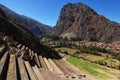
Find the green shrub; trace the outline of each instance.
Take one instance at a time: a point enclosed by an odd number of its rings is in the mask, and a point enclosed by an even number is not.
[[[61,49],[58,49],[58,52],[61,52]]]
[[[68,54],[68,51],[64,51],[64,54]]]

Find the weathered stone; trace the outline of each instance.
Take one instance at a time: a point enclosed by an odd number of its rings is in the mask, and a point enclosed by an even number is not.
[[[74,37],[72,38],[77,38],[77,37],[81,38],[85,40],[96,39],[100,41],[119,41],[120,39],[120,24],[115,22],[113,22],[103,16],[97,14],[94,10],[82,3],[73,4],[69,3],[63,7],[60,14],[59,19],[58,19],[56,27],[54,29],[53,34],[52,32],[53,35],[65,37],[65,36],[69,38]]]

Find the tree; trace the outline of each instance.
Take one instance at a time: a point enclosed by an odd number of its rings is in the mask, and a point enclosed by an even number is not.
[[[73,41],[79,41],[83,40],[83,39],[79,37],[75,38],[71,37],[70,40]]]
[[[65,36],[63,40],[66,41],[68,41],[68,38]]]
[[[52,40],[57,41],[55,40],[60,40],[59,36],[52,36]]]
[[[98,41],[98,40],[95,36],[91,36],[90,39],[90,41]]]
[[[64,54],[68,54],[68,51],[64,51]]]

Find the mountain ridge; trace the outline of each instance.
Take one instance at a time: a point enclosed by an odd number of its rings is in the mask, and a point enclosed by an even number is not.
[[[59,54],[55,51],[49,47],[46,46],[41,43],[40,44],[39,38],[38,38],[30,31],[23,25],[18,22],[12,18],[11,17],[7,17],[0,7],[0,33],[3,33],[5,37],[6,36],[7,36],[16,42],[25,46],[29,48],[39,55],[42,55],[43,57],[50,58],[60,58]],[[50,52],[52,53],[49,53]]]
[[[52,32],[52,27],[41,23],[38,21],[29,17],[15,13],[15,12],[1,4],[0,5],[0,6],[6,15],[8,17],[12,17],[13,18],[22,24],[33,33],[38,36],[43,35],[50,35]]]

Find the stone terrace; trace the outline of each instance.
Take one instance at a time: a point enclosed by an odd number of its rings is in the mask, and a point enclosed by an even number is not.
[[[9,45],[9,48],[6,48],[6,46],[2,46],[0,49],[0,80],[90,80],[87,76],[81,73],[80,71],[69,64],[62,59],[57,60],[55,59],[48,59],[39,55],[27,47],[21,44],[17,44],[16,48]]]

